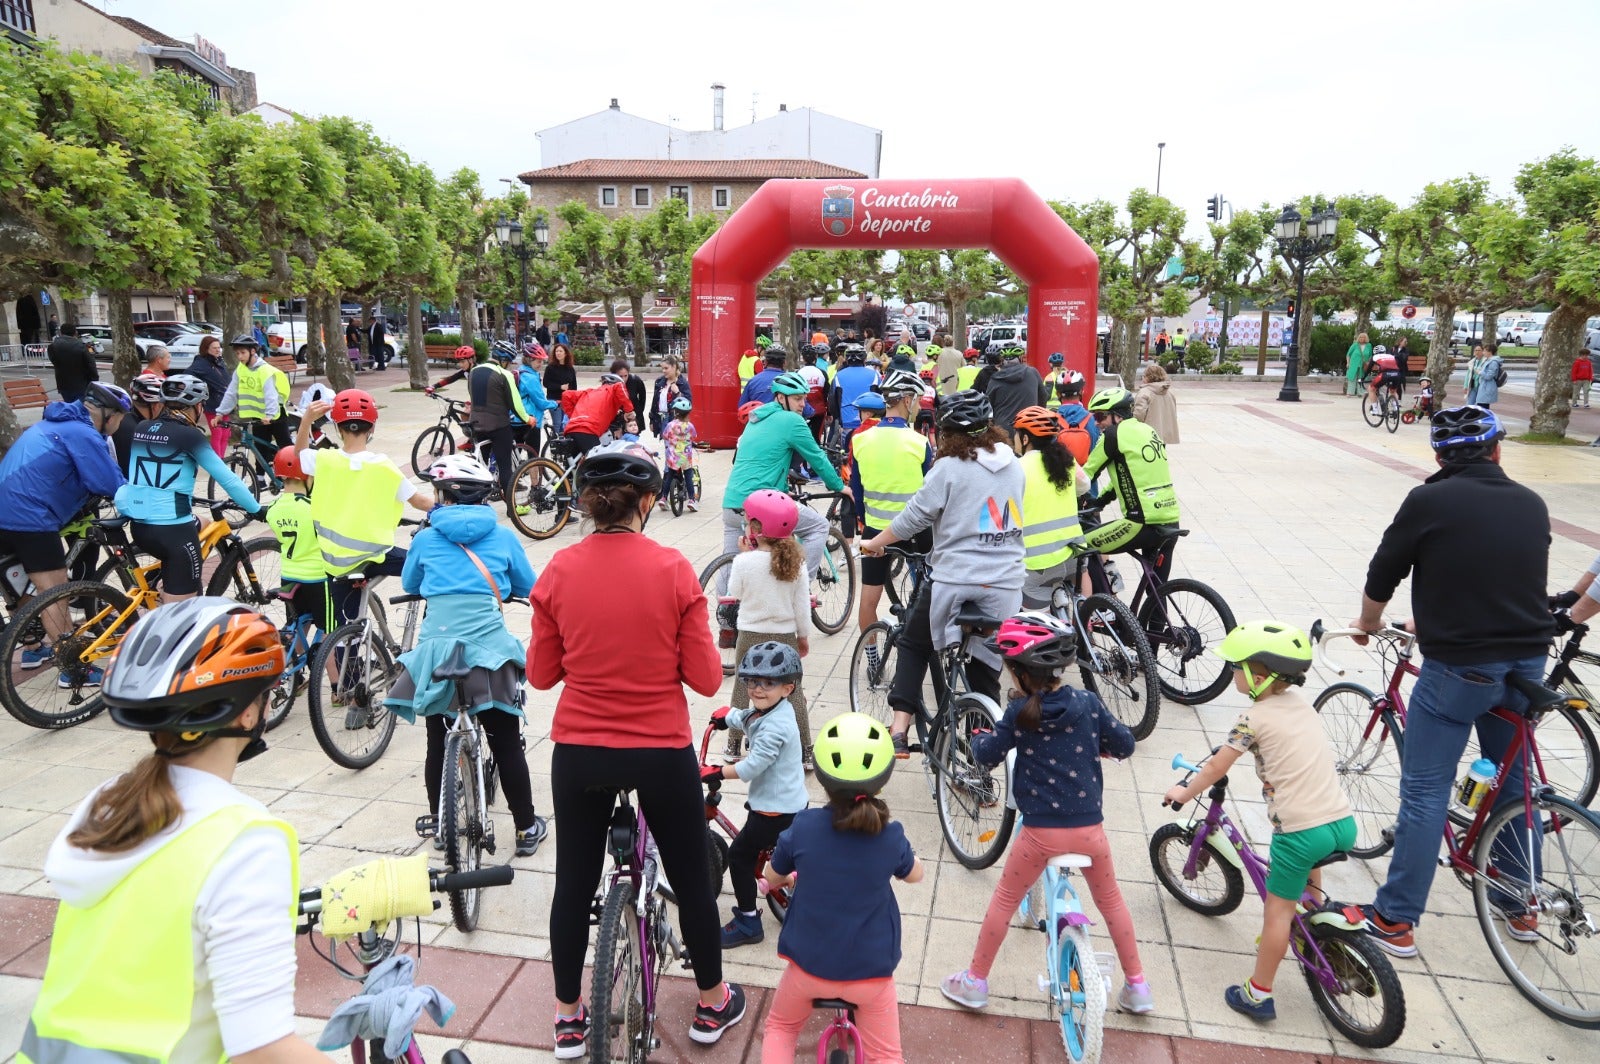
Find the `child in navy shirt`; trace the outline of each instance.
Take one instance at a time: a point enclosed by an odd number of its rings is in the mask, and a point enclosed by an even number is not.
[[[1115,947],[1126,981],[1117,1000],[1123,1012],[1153,1012],[1154,1002],[1142,970],[1132,920],[1117,883],[1108,840],[1103,829],[1101,755],[1124,758],[1133,753],[1135,738],[1108,710],[1097,695],[1065,686],[1062,677],[1076,661],[1076,635],[1069,623],[1046,613],[1029,611],[1006,620],[987,646],[1002,657],[1021,696],[1011,701],[993,734],[974,733],[972,753],[981,764],[999,764],[1013,748],[1017,753],[1012,789],[1024,824],[1010,847],[1000,882],[989,904],[969,968],[944,978],[940,990],[949,1000],[973,1009],[987,1006],[987,977],[1013,914],[1052,856],[1067,853],[1087,854],[1093,862],[1082,873]]]
[[[894,971],[901,957],[901,918],[891,881],[919,882],[925,874],[901,827],[878,796],[894,767],[894,746],[887,727],[863,713],[846,713],[823,727],[814,746],[815,774],[829,795],[828,807],[802,811],[779,839],[765,874],[769,887],[795,887],[779,939],[778,954],[789,962],[776,989],[764,1030],[762,1064],[793,1064],[798,1037],[811,1014],[815,998],[842,998],[857,1004],[856,1020],[868,1061],[878,1064],[902,1064]]]

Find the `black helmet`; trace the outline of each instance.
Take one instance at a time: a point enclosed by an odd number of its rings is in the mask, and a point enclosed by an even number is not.
[[[755,645],[748,650],[739,664],[738,675],[740,679],[770,679],[782,682],[797,682],[803,674],[801,659],[797,651],[786,644],[774,641],[767,641]]]
[[[938,413],[939,428],[944,431],[976,433],[987,429],[993,421],[993,407],[987,395],[972,389],[966,389],[944,398]]]
[[[242,347],[247,348],[256,348],[259,346],[253,334],[243,333],[234,337],[229,346],[236,348]]]
[[[867,352],[863,346],[858,344],[845,345],[843,350],[845,363],[851,365],[857,365],[864,364]]]
[[[636,442],[616,441],[589,451],[579,466],[576,476],[580,490],[593,486],[623,483],[630,483],[651,494],[659,494],[662,484],[662,473],[648,450]]]
[[[785,362],[788,356],[786,349],[782,346],[778,344],[772,344],[765,349],[763,356],[765,362],[781,364]]]
[[[1505,436],[1505,430],[1495,414],[1485,407],[1469,405],[1440,410],[1433,415],[1429,441],[1437,456],[1444,461],[1457,463],[1474,461],[1488,456],[1499,440]]]

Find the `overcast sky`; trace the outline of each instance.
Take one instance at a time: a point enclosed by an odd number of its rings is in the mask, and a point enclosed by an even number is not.
[[[1520,164],[1567,146],[1600,155],[1600,0],[1340,0],[1334,3],[1166,0],[850,3],[711,0],[677,5],[626,0],[597,4],[510,0],[90,0],[185,40],[199,32],[224,50],[230,64],[255,71],[261,98],[307,114],[348,113],[443,174],[467,164],[495,195],[498,181],[541,165],[535,131],[603,109],[614,96],[628,113],[694,130],[712,126],[712,81],[726,84],[728,126],[773,114],[780,103],[817,109],[883,130],[883,177],[1021,176],[1047,198],[1123,200],[1134,186],[1155,187],[1158,141],[1166,141],[1160,188],[1203,224],[1206,199],[1220,191],[1240,208],[1316,193],[1375,192],[1404,202],[1428,182],[1476,171],[1505,194]]]

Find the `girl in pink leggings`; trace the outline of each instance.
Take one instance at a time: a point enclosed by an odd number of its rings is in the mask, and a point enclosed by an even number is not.
[[[1024,823],[1011,845],[1000,883],[988,907],[970,966],[943,979],[940,989],[947,999],[970,1008],[984,1008],[988,1002],[987,977],[1013,914],[1051,856],[1071,852],[1088,855],[1093,863],[1082,872],[1113,942],[1127,981],[1118,995],[1118,1006],[1126,1012],[1149,1013],[1155,1007],[1139,958],[1132,920],[1117,883],[1108,840],[1103,829],[1101,756],[1128,757],[1135,748],[1133,734],[1108,711],[1098,696],[1064,685],[1063,676],[1075,663],[1076,636],[1069,623],[1046,613],[1028,611],[1006,620],[987,645],[1007,664],[1014,686],[1024,694],[1010,702],[995,733],[973,735],[973,755],[984,764],[999,764],[1013,748],[1017,753],[1012,789]]]
[[[765,874],[770,887],[795,886],[779,939],[778,954],[789,962],[775,992],[764,1030],[761,1064],[794,1064],[799,1034],[812,1013],[814,998],[835,998],[853,1002],[867,1064],[903,1064],[894,973],[901,956],[901,919],[891,881],[919,882],[924,872],[903,831],[878,795],[896,763],[889,728],[865,714],[847,713],[824,725],[814,744],[815,774],[829,795],[828,806],[801,811],[777,841]]]

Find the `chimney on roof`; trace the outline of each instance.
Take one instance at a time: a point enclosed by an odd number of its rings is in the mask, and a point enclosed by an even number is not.
[[[786,112],[787,108],[786,103],[780,103],[779,108],[778,107],[779,112]]]
[[[714,97],[713,129],[720,132],[724,130],[724,94],[725,86],[720,83],[714,83],[711,87]]]
[[[609,109],[614,110],[620,110],[618,98],[611,98],[610,101]]]

